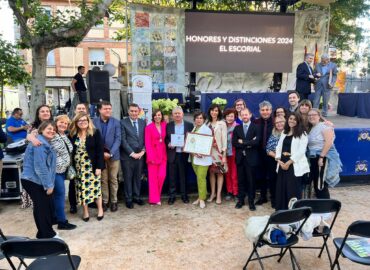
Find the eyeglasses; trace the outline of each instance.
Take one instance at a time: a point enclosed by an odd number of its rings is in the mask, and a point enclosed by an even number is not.
[[[78,120],[78,123],[85,123],[89,121],[85,119],[83,120]]]
[[[281,124],[286,122],[284,121],[278,121],[280,122],[275,122],[275,124]]]
[[[317,116],[320,114],[315,114],[317,113],[313,114],[308,114],[308,117],[312,117]]]

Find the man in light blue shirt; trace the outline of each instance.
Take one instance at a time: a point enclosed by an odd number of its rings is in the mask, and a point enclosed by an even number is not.
[[[313,105],[314,108],[319,108],[321,97],[322,96],[323,101],[322,114],[325,118],[327,115],[328,107],[331,91],[335,84],[337,77],[337,67],[335,63],[330,62],[330,57],[326,54],[321,55],[321,62],[316,65],[315,71],[315,75],[318,79],[315,86],[315,95]]]

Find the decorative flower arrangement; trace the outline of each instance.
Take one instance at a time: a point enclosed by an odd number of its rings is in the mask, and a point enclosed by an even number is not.
[[[162,115],[169,115],[171,114],[173,109],[178,106],[178,99],[172,99],[174,100],[168,99],[158,99],[156,100],[152,100],[152,108],[153,110],[158,109],[164,114]]]
[[[212,100],[212,104],[216,104],[220,106],[221,110],[224,110],[227,104],[227,100],[225,99],[223,99],[218,97]]]

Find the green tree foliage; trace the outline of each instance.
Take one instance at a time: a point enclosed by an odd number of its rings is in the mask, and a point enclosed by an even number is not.
[[[334,46],[338,49],[343,51],[352,49],[353,44],[357,44],[363,40],[363,29],[356,25],[356,19],[369,16],[370,5],[364,0],[338,0],[331,5],[331,13],[329,35],[329,43]]]
[[[2,39],[0,34],[0,78],[1,100],[1,117],[3,113],[4,85],[12,86],[16,86],[19,84],[26,84],[30,82],[30,75],[24,68],[26,64],[22,56],[20,56],[16,47],[12,44]]]
[[[364,0],[338,0],[330,5],[331,18],[330,19],[329,40],[329,44],[341,51],[352,51],[353,45],[363,41],[363,29],[355,24],[357,18],[369,16],[370,5]],[[240,12],[247,11],[257,11],[278,12],[279,8],[278,1],[256,1],[224,0],[201,0],[197,5],[197,9],[202,10],[231,11],[236,11]],[[192,3],[186,0],[138,0],[134,2],[140,4],[157,5],[169,7],[174,7],[188,9],[192,9]],[[124,11],[126,2],[119,0],[115,0],[110,9],[113,19],[118,21],[125,22],[126,17]],[[319,8],[320,7],[310,4],[300,2],[288,8],[288,12],[294,12],[295,9]],[[117,32],[116,39],[122,40],[130,36],[129,15],[128,16],[127,25],[129,26],[121,31]],[[349,64],[358,61],[358,55],[353,54],[351,59],[346,62]]]
[[[19,43],[22,48],[28,48],[32,50],[32,73],[31,96],[30,113],[33,117],[36,107],[45,102],[46,63],[47,55],[51,50],[61,47],[74,47],[78,45],[92,27],[100,22],[113,0],[84,0],[74,1],[75,7],[64,11],[48,12],[41,4],[41,0],[7,0],[20,27],[20,39]]]

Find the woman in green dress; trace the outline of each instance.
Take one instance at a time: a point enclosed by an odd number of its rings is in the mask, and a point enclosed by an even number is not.
[[[89,217],[88,204],[89,204],[95,201],[98,209],[98,214],[97,218],[99,221],[103,219],[104,215],[102,204],[101,181],[101,171],[105,168],[104,161],[104,152],[102,140],[99,130],[95,129],[89,115],[85,113],[79,113],[74,118],[71,125],[70,135],[73,146],[73,160],[77,173],[77,194],[78,203],[83,206],[83,219],[85,222],[89,221]]]

